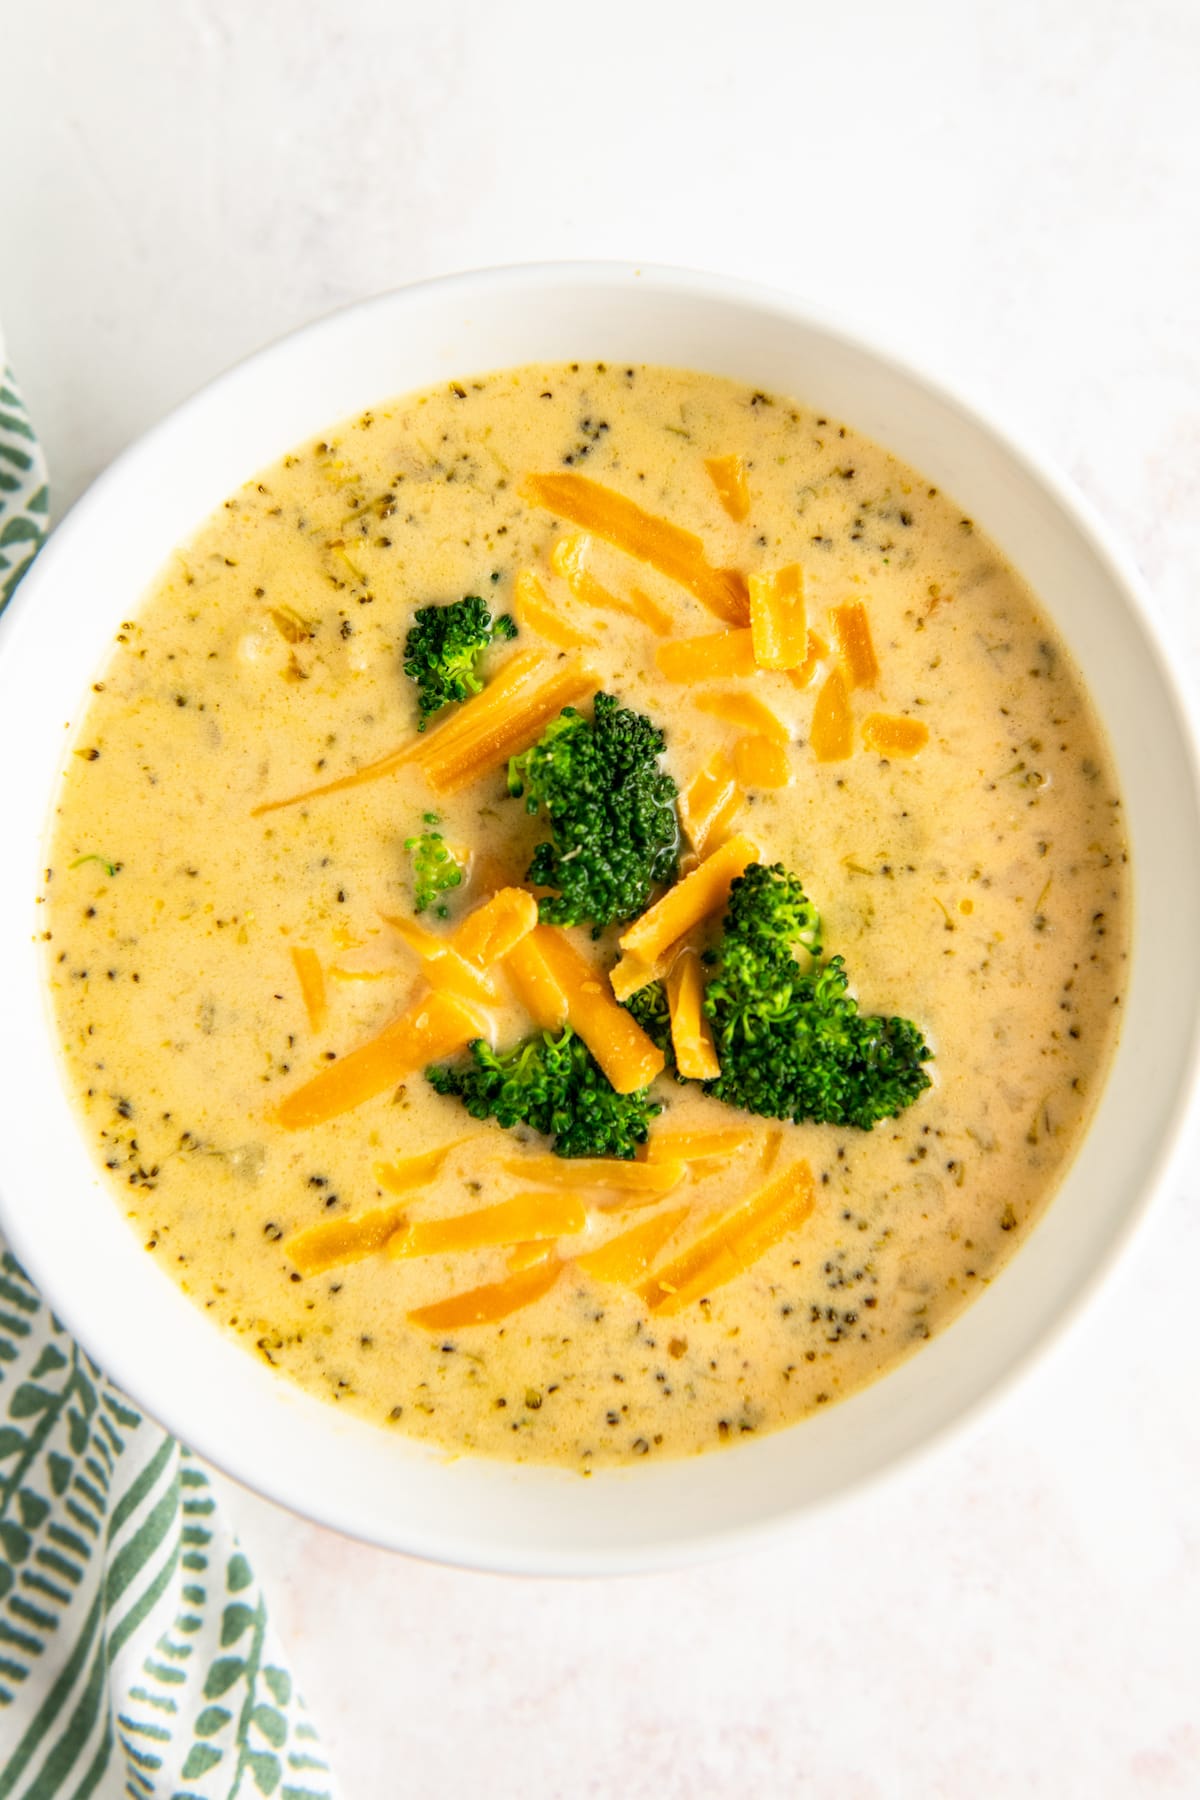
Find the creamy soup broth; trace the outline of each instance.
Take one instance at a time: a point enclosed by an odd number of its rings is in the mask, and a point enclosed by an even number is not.
[[[1036,1221],[1079,1142],[1113,1046],[1127,947],[1129,907],[1125,833],[1111,758],[1074,663],[1018,574],[950,498],[851,428],[724,379],[598,363],[497,372],[380,406],[304,447],[237,491],[185,547],[125,623],[89,698],[56,803],[44,894],[48,975],[64,1060],[84,1128],[117,1202],[153,1254],[196,1304],[307,1389],[387,1426],[449,1449],[590,1468],[643,1457],[682,1455],[788,1424],[857,1390],[943,1327],[994,1277]],[[375,1166],[432,1146],[456,1143],[436,1178],[405,1208],[409,1219],[433,1219],[500,1200],[530,1184],[501,1165],[544,1150],[533,1135],[476,1122],[417,1074],[382,1096],[310,1130],[284,1132],[271,1110],[333,1056],[376,1033],[408,1001],[417,961],[385,917],[412,914],[412,878],[404,841],[436,810],[447,842],[472,852],[443,931],[504,882],[520,883],[534,843],[547,834],[507,795],[502,770],[446,799],[412,770],[254,817],[253,808],[383,757],[415,730],[414,694],[400,667],[416,607],[478,593],[505,612],[521,569],[536,570],[549,602],[593,640],[583,654],[624,704],[650,714],[666,733],[665,763],[682,788],[734,728],[694,704],[701,689],[664,679],[654,660],[664,639],[639,619],[577,600],[552,569],[549,556],[569,527],[520,496],[530,471],[577,469],[701,537],[711,564],[750,572],[802,564],[810,625],[827,639],[830,608],[865,602],[881,673],[875,691],[854,691],[857,723],[877,711],[921,719],[930,740],[918,755],[817,761],[808,740],[819,681],[807,690],[772,672],[748,679],[788,726],[791,784],[750,792],[735,825],[802,878],[863,1009],[915,1019],[934,1051],[933,1088],[875,1131],[786,1125],[733,1113],[695,1088],[659,1078],[657,1132],[687,1125],[748,1126],[748,1141],[660,1204],[694,1209],[679,1241],[766,1180],[765,1164],[803,1156],[816,1177],[816,1209],[746,1273],[671,1317],[654,1317],[631,1289],[585,1278],[569,1258],[646,1215],[590,1211],[586,1236],[561,1246],[566,1268],[549,1294],[496,1324],[431,1333],[407,1313],[462,1288],[502,1278],[504,1248],[389,1262],[381,1254],[302,1279],[287,1241],[317,1219],[356,1215],[385,1200]],[[681,585],[600,543],[588,564],[610,594],[638,591],[668,615],[672,636],[723,629]],[[751,508],[742,523],[726,515],[704,459],[740,454]],[[327,1013],[314,1032],[297,981],[292,950],[310,946],[324,971]],[[529,1021],[501,988],[491,1030],[502,1045],[528,1032]],[[601,967],[614,961],[616,932],[577,940]],[[539,638],[489,651],[489,669]]]

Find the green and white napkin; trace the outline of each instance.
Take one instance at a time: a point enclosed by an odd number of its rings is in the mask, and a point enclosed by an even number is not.
[[[44,462],[13,376],[7,371],[0,337],[0,524],[0,612],[4,609],[23,573],[47,532],[49,495]]]
[[[55,1318],[0,1238],[0,1800],[256,1800],[335,1800],[331,1775],[268,1619],[262,1591],[221,1510],[203,1465],[113,1388]],[[45,465],[0,343],[0,611],[5,606],[48,529],[48,498]]]

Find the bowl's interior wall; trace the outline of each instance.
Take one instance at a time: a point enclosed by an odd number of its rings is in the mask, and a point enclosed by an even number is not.
[[[118,462],[62,526],[0,628],[0,743],[15,781],[7,799],[10,879],[0,897],[0,962],[10,1014],[0,1060],[13,1106],[0,1156],[4,1227],[65,1320],[117,1380],[183,1437],[251,1485],[344,1530],[397,1547],[504,1568],[589,1569],[663,1563],[830,1497],[930,1439],[1032,1353],[1096,1276],[1123,1235],[1172,1134],[1189,1084],[1200,998],[1200,950],[1175,928],[1200,903],[1200,836],[1193,757],[1180,706],[1127,582],[1067,498],[965,408],[797,305],[702,278],[609,268],[524,271],[466,277],[390,295],[302,332],[213,384]],[[715,1457],[582,1481],[554,1472],[440,1459],[308,1399],[215,1330],[147,1256],[101,1188],[60,1086],[36,947],[36,894],[48,797],[76,709],[115,631],[170,553],[233,488],[293,444],[385,397],[466,373],[533,360],[653,361],[709,369],[810,403],[879,439],[957,498],[1029,579],[1071,646],[1107,725],[1123,784],[1135,860],[1136,952],[1122,1045],[1093,1129],[1048,1215],[1015,1263],[954,1327],[880,1384],[801,1427]]]

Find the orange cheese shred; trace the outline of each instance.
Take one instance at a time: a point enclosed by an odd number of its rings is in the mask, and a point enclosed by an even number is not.
[[[633,957],[622,956],[609,972],[609,979],[615,998],[623,1004],[633,995],[651,982],[664,979],[668,973],[674,950],[656,962],[648,965]]]
[[[518,571],[514,585],[513,609],[519,624],[527,630],[566,650],[595,646],[599,640],[570,625],[550,603],[536,574],[530,568]]]
[[[757,671],[751,630],[745,629],[718,632],[695,637],[671,640],[659,646],[655,654],[656,665],[665,678],[671,681],[690,684],[712,679],[753,676]]]
[[[388,1163],[377,1163],[372,1171],[378,1185],[389,1192],[397,1194],[408,1192],[429,1182],[438,1174],[452,1151],[472,1140],[468,1137],[463,1137],[429,1151]]]
[[[397,1202],[352,1218],[334,1218],[320,1221],[291,1235],[282,1247],[299,1273],[307,1277],[381,1252],[404,1219],[404,1204]]]
[[[844,760],[850,756],[853,748],[853,722],[845,677],[838,666],[828,674],[818,694],[813,715],[810,737],[814,754],[819,762]]]
[[[655,601],[640,588],[631,587],[629,593],[629,604],[634,614],[657,635],[664,636],[670,632],[674,622],[672,615]]]
[[[496,992],[494,983],[486,971],[475,967],[459,954],[452,944],[447,944],[434,956],[421,962],[422,972],[432,991],[452,995],[469,1003],[486,1005],[495,1000]]]
[[[882,755],[893,756],[913,756],[926,746],[929,739],[929,728],[923,721],[903,716],[872,714],[863,719],[862,738],[865,747]]]
[[[372,1039],[331,1064],[286,1097],[276,1109],[276,1120],[287,1130],[307,1129],[351,1110],[382,1093],[427,1064],[458,1049],[481,1035],[478,1017],[453,995],[424,992]]]
[[[678,797],[679,811],[684,831],[692,847],[699,856],[716,847],[727,832],[745,797],[737,780],[735,766],[727,751],[719,748]]]
[[[442,937],[399,915],[380,914],[420,959],[422,970],[432,989],[484,1004],[495,999],[495,987],[488,973],[537,923],[537,902],[524,889],[502,888],[467,915],[453,935]]]
[[[811,686],[816,677],[821,664],[827,657],[829,653],[828,645],[818,634],[810,630],[807,635],[807,649],[804,662],[798,667],[788,672],[789,680],[797,687],[803,690]]]
[[[804,664],[808,650],[808,633],[802,568],[797,563],[776,570],[752,575],[749,582],[750,618],[755,659],[760,668],[775,670],[792,670]]]
[[[302,997],[311,1030],[315,1033],[320,1030],[325,1020],[327,1009],[325,982],[321,962],[315,951],[308,946],[293,946],[290,953],[300,987]]]
[[[564,579],[578,601],[597,610],[616,612],[635,619],[646,625],[658,635],[663,635],[671,629],[672,619],[640,590],[633,590],[633,597],[626,599],[606,588],[595,579],[586,567],[586,560],[591,551],[593,539],[582,533],[559,540],[551,555],[551,565],[555,572]]]
[[[537,903],[533,896],[520,887],[506,887],[500,889],[464,918],[451,938],[452,948],[467,962],[480,969],[486,969],[507,956],[513,948],[533,931],[537,923]]]
[[[506,1259],[506,1265],[509,1270],[515,1272],[526,1270],[537,1264],[542,1263],[555,1254],[554,1241],[535,1240],[514,1244]]]
[[[687,1216],[691,1208],[684,1206],[659,1213],[611,1238],[596,1250],[575,1257],[576,1266],[594,1280],[629,1285],[645,1274],[656,1257]]]
[[[334,780],[279,799],[264,802],[251,809],[251,817],[257,817],[319,797],[351,789],[388,776],[415,758],[418,745],[415,741],[409,741],[375,761]]]
[[[425,1220],[400,1226],[386,1244],[387,1255],[394,1259],[465,1252],[487,1247],[576,1235],[585,1229],[587,1211],[579,1198],[564,1193],[529,1193],[483,1208],[436,1220]]]
[[[786,745],[790,739],[788,728],[773,710],[754,694],[745,692],[714,691],[697,695],[692,702],[696,708],[767,739],[778,745]]]
[[[600,683],[594,672],[579,662],[568,662],[539,683],[547,658],[531,652],[535,659],[522,683],[499,692],[498,680],[463,704],[454,718],[427,736],[414,757],[431,785],[438,793],[451,793],[506,763],[509,757],[529,747],[563,707],[595,691]]]
[[[641,1285],[638,1291],[652,1311],[671,1315],[749,1270],[775,1243],[799,1228],[812,1213],[815,1203],[815,1184],[808,1162],[796,1161],[763,1188],[724,1215],[707,1233]]]
[[[648,1084],[665,1066],[664,1054],[613,996],[608,978],[577,950],[571,940],[557,928],[539,925],[532,934],[551,977],[565,996],[568,1022],[583,1040],[618,1093],[629,1093]]]
[[[783,1133],[779,1128],[773,1128],[767,1132],[761,1144],[759,1160],[761,1169],[764,1174],[769,1174],[777,1159],[783,1143]]]
[[[252,809],[251,816],[258,817],[279,809],[347,790],[381,779],[412,762],[421,763],[434,743],[448,747],[460,732],[471,735],[480,716],[477,702],[488,701],[490,710],[502,712],[510,700],[514,705],[536,676],[551,664],[545,653],[524,650],[510,657],[481,693],[464,704],[451,719],[427,736],[415,736],[385,755],[345,775],[283,798],[262,803]]]
[[[411,1323],[432,1331],[448,1331],[475,1325],[492,1323],[535,1302],[553,1289],[564,1265],[558,1257],[550,1257],[510,1276],[500,1282],[484,1285],[410,1311],[407,1316]]]
[[[726,904],[733,880],[759,857],[758,846],[748,837],[740,834],[730,838],[673,887],[653,906],[629,927],[619,940],[623,951],[645,963],[652,963],[691,928]]]
[[[778,789],[787,786],[792,778],[792,770],[787,751],[776,742],[760,735],[751,734],[740,737],[735,743],[733,753],[734,764],[740,783],[746,788]]]
[[[533,933],[522,938],[507,955],[504,965],[520,1002],[540,1029],[557,1035],[568,1021],[567,996],[545,957],[542,941]]]
[[[504,1160],[501,1165],[505,1172],[555,1190],[582,1192],[636,1204],[650,1204],[668,1194],[683,1181],[686,1171],[682,1161],[659,1160],[655,1164],[611,1158],[561,1158],[548,1153]]]
[[[880,672],[874,648],[867,611],[861,602],[853,601],[832,608],[832,617],[841,655],[853,687],[870,689],[877,685]]]
[[[413,920],[401,915],[379,913],[384,923],[394,929],[408,947],[423,959],[436,956],[446,947],[448,939],[426,929]]]
[[[584,532],[559,539],[551,553],[550,561],[553,571],[564,580],[577,600],[598,610],[611,610],[633,615],[633,608],[601,585],[586,567],[586,560],[594,541]]]
[[[523,493],[546,510],[587,530],[683,586],[717,616],[734,625],[746,625],[750,614],[745,579],[739,571],[713,568],[706,559],[700,539],[666,520],[651,514],[620,493],[571,471],[528,475]]]
[[[654,1132],[641,1153],[642,1159],[650,1163],[679,1160],[688,1163],[732,1156],[748,1142],[752,1134],[749,1130],[735,1127]]]
[[[351,1218],[337,1217],[324,1219],[289,1236],[283,1247],[301,1274],[308,1276],[380,1252],[404,1222],[404,1204],[392,1203]],[[470,1140],[462,1137],[450,1143],[391,1164],[377,1163],[373,1172],[378,1186],[399,1195],[425,1185],[434,1179],[452,1151]]]
[[[704,983],[700,958],[694,950],[685,947],[675,960],[667,980],[666,991],[673,1047],[679,1073],[689,1079],[712,1080],[720,1075],[720,1064],[716,1053],[711,1026],[703,1011]]]
[[[743,458],[737,453],[720,457],[705,459],[705,468],[715,488],[719,502],[730,518],[736,523],[742,522],[747,516],[750,509],[750,497]]]

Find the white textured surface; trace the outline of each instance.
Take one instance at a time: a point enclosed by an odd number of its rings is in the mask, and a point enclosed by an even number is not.
[[[875,326],[1053,452],[1134,547],[1196,691],[1200,644],[1193,590],[1200,561],[1200,9],[1190,0],[920,0],[822,4],[491,4],[181,0],[50,0],[7,10],[0,56],[0,306],[13,355],[65,503],[133,435],[229,361],[332,305],[452,267],[549,256],[637,256],[720,268],[807,292]],[[1058,1351],[965,1438],[770,1552],[703,1570],[607,1585],[517,1583],[428,1568],[350,1545],[238,1492],[230,1496],[352,1800],[453,1795],[838,1796],[854,1799],[1200,1794],[1200,1432],[1193,1328],[1199,1182],[1190,1172],[1163,1197],[1116,1277]]]

